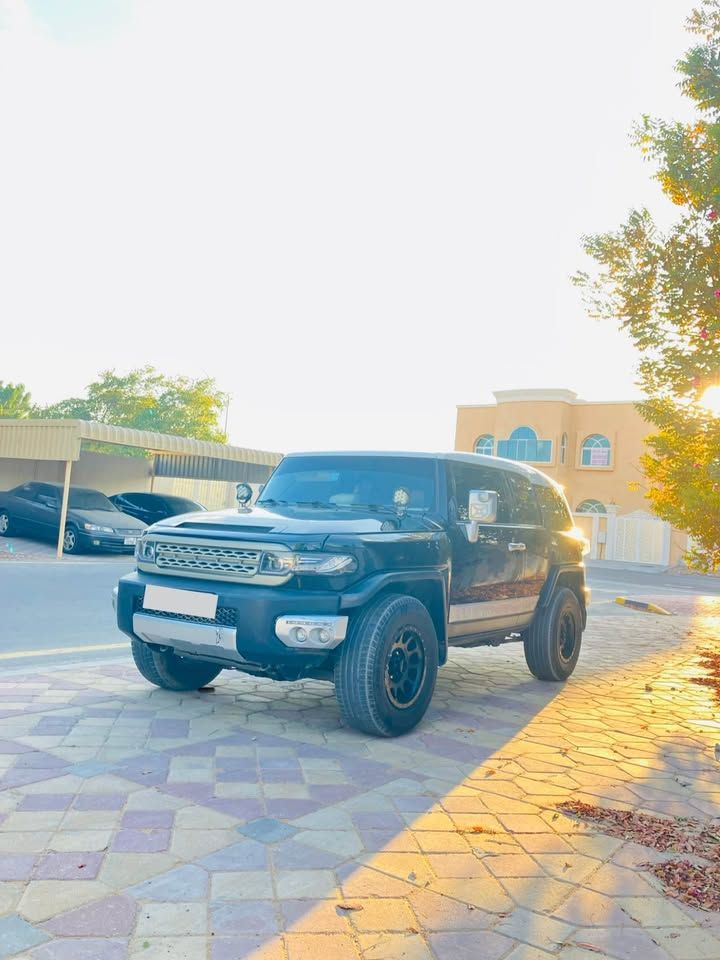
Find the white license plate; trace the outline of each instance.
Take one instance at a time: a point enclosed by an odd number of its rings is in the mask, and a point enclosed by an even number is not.
[[[137,537],[125,537],[124,540],[124,544],[127,546],[135,546],[137,543]]]
[[[155,585],[147,585],[144,592],[143,607],[146,609],[214,619],[217,611],[218,598],[216,594],[178,589]]]

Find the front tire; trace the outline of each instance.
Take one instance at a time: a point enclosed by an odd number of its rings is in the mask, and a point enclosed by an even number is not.
[[[535,616],[524,640],[524,651],[527,664],[532,674],[539,680],[557,682],[566,680],[573,672],[579,657],[582,637],[583,621],[580,605],[575,593],[567,588],[561,588],[556,592],[548,606],[537,610]]]
[[[132,639],[131,644],[133,659],[139,671],[146,680],[163,689],[179,692],[184,692],[196,690],[208,684],[217,677],[222,668],[207,661],[179,657],[171,651],[161,652],[152,649],[142,641]]]
[[[385,737],[398,736],[414,728],[424,716],[433,695],[438,669],[438,642],[434,624],[426,607],[413,596],[389,595],[377,600],[361,613],[352,625],[335,668],[335,690],[342,717],[346,724],[368,734]]]
[[[12,535],[12,531],[13,525],[10,517],[7,511],[3,509],[0,513],[0,536],[8,537]]]
[[[77,530],[71,526],[66,526],[63,537],[63,552],[69,554],[76,554],[80,552],[79,538]]]

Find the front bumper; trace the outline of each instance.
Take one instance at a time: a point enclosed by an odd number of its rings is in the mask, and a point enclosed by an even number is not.
[[[170,647],[184,654],[226,662],[228,666],[297,664],[300,659],[308,667],[320,664],[345,637],[349,619],[345,611],[340,611],[340,593],[315,592],[222,582],[192,581],[163,575],[159,576],[136,572],[122,577],[113,598],[119,628],[129,636],[160,646]],[[147,609],[143,605],[145,589],[148,584],[214,594],[218,597],[216,613],[212,619]],[[329,637],[322,643],[321,630],[327,631]],[[305,641],[298,632],[298,627],[305,631]]]
[[[105,533],[95,533],[79,530],[77,535],[80,547],[85,550],[95,550],[105,552],[127,553],[134,554],[135,547],[135,543],[125,544],[125,536],[117,536]],[[139,538],[140,534],[139,532],[135,541]]]

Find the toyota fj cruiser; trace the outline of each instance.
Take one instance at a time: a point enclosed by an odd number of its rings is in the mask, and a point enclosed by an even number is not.
[[[146,680],[171,691],[195,690],[211,682],[224,667],[284,681],[310,677],[333,680],[344,722],[372,735],[393,736],[409,731],[423,718],[433,694],[438,669],[447,659],[448,647],[523,641],[528,668],[539,680],[564,681],[575,670],[586,620],[585,547],[560,488],[540,471],[514,462],[475,454],[352,453],[290,454],[279,464],[251,509],[249,485],[238,484],[239,509],[174,516],[147,528],[137,545],[137,570],[121,579],[115,597],[118,626],[130,637],[135,664]]]

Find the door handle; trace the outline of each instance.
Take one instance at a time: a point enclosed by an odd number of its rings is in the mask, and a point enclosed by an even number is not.
[[[508,544],[508,550],[512,552],[521,551],[526,551],[526,544],[513,541]]]

